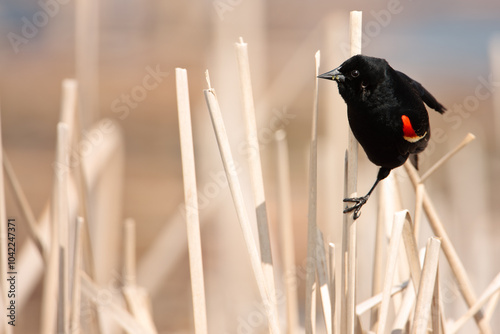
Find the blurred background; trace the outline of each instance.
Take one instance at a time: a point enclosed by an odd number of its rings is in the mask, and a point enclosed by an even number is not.
[[[276,149],[272,133],[282,128],[287,132],[290,156],[296,265],[301,267],[306,256],[308,158],[314,85],[314,53],[321,49],[321,72],[327,72],[349,57],[348,28],[349,10],[363,10],[363,54],[387,59],[390,64],[424,85],[448,110],[444,117],[430,110],[431,126],[436,137],[421,158],[420,170],[424,172],[472,131],[476,139],[425,182],[478,296],[498,272],[500,195],[500,49],[500,3],[496,1],[417,1],[399,0],[334,2],[330,1],[236,0],[182,1],[107,0],[94,6],[82,27],[84,32],[77,39],[78,3],[65,0],[15,1],[0,2],[0,89],[3,144],[36,217],[41,216],[52,193],[57,124],[60,114],[62,79],[79,77],[84,98],[82,125],[87,130],[100,119],[109,118],[121,129],[120,136],[124,141],[123,169],[119,169],[120,186],[109,192],[118,204],[117,219],[134,218],[137,224],[138,284],[149,289],[155,323],[160,333],[191,333],[193,328],[188,259],[182,212],[183,194],[175,84],[175,67],[186,68],[188,73],[198,179],[209,331],[216,333],[244,332],[246,316],[258,308],[258,295],[228,189],[203,94],[206,84],[204,70],[208,69],[220,103],[242,179],[249,211],[253,212],[244,144],[241,96],[234,43],[242,36],[248,45],[274,254],[279,264],[276,192]],[[343,157],[347,139],[346,110],[334,82],[320,83],[319,190],[318,222],[327,241],[340,245],[342,215]],[[370,281],[377,200],[373,199],[364,207],[359,223],[359,302],[370,296]],[[38,333],[42,282],[40,278],[31,288],[20,292],[28,302],[19,312],[16,333]],[[360,149],[358,192],[365,193],[373,182],[377,171]],[[449,315],[456,318],[466,310],[452,279],[443,278],[448,293]],[[394,172],[402,188],[404,208],[414,208],[413,189],[403,170]],[[120,285],[118,261],[107,268],[99,283],[105,286]],[[20,212],[7,186],[7,216],[20,218]],[[151,266],[151,247],[158,244],[168,265],[158,262]],[[119,253],[121,230],[117,230],[108,252]],[[26,240],[26,230],[20,221],[17,235],[22,245]],[[298,279],[299,305],[303,305],[304,281]],[[421,247],[432,233],[427,229],[422,232]],[[90,222],[95,232],[108,221]],[[176,244],[167,244],[175,230]],[[476,329],[472,321],[464,333]]]

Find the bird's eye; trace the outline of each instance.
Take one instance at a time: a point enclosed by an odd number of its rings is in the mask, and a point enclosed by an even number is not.
[[[351,72],[351,76],[354,78],[358,77],[360,73],[358,70],[354,70]]]

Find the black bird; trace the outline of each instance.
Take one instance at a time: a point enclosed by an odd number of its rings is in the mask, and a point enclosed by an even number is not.
[[[344,209],[344,213],[354,211],[354,219],[358,219],[360,209],[366,202],[378,183],[389,175],[391,170],[402,165],[410,157],[413,164],[417,167],[417,154],[423,151],[426,147],[430,138],[429,117],[424,104],[442,114],[446,110],[423,86],[403,73],[393,69],[386,60],[362,55],[355,55],[335,69],[318,76],[318,78],[333,80],[338,83],[339,92],[347,105],[348,118],[350,127],[354,135],[363,148],[371,162],[380,167],[376,181],[365,196],[353,198],[345,198],[344,202],[356,203]]]

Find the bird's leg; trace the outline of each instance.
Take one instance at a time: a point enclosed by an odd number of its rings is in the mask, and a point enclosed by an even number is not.
[[[344,202],[348,202],[357,203],[352,206],[348,207],[346,207],[343,211],[343,213],[348,213],[354,211],[353,218],[355,221],[360,215],[360,211],[361,207],[365,204],[373,191],[380,180],[378,178],[375,182],[372,187],[366,195],[361,197],[346,198],[342,201]]]
[[[390,169],[385,168],[381,167],[379,171],[376,181],[366,195],[361,197],[347,198],[344,199],[343,202],[357,203],[350,207],[346,207],[343,211],[343,213],[348,213],[354,211],[353,215],[353,219],[356,220],[360,215],[360,210],[362,206],[366,203],[371,194],[374,190],[379,182],[388,176],[390,172]]]

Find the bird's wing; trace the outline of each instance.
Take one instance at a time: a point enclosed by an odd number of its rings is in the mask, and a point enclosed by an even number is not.
[[[445,113],[443,112],[447,109],[437,101],[434,96],[425,89],[422,85],[405,74],[399,71],[396,71],[401,77],[409,83],[411,84],[411,85],[418,93],[427,106],[439,112],[440,113]]]

